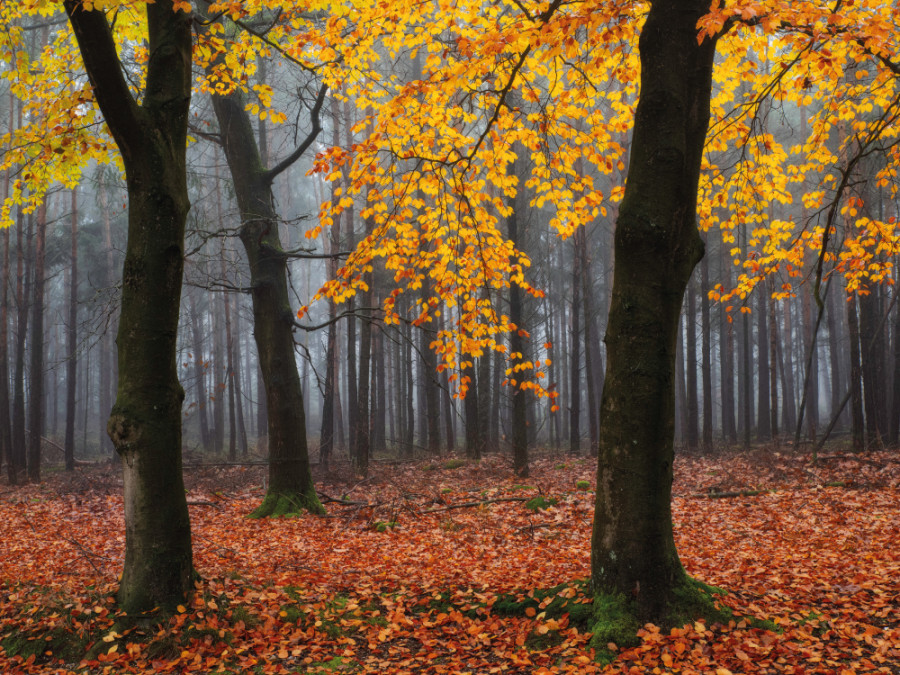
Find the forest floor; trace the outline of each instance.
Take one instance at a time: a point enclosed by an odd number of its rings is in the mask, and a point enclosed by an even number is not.
[[[263,467],[206,467],[187,470],[196,569],[201,576],[194,597],[169,620],[130,625],[116,615],[113,596],[123,557],[123,510],[118,469],[111,464],[51,475],[42,486],[0,487],[0,673],[591,673],[900,673],[900,453],[834,454],[814,468],[804,456],[768,449],[746,454],[678,457],[673,508],[679,554],[689,574],[730,592],[722,601],[738,614],[771,621],[779,632],[749,627],[744,620],[720,626],[699,621],[667,633],[646,625],[638,647],[621,649],[608,667],[594,662],[584,617],[591,601],[582,581],[588,576],[595,460],[558,455],[535,459],[531,479],[513,479],[509,461],[494,455],[478,463],[449,458],[411,463],[374,462],[370,479],[356,481],[337,471],[317,477],[330,516],[252,520],[245,517],[262,499]],[[553,599],[568,603],[562,614],[544,612]],[[547,598],[538,590],[557,587]]]

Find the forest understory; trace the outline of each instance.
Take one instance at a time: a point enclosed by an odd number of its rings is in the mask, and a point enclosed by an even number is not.
[[[113,463],[79,468],[74,474],[48,473],[44,484],[0,489],[0,672],[7,673],[620,673],[900,673],[900,459],[894,451],[854,455],[833,449],[813,467],[807,456],[765,447],[749,453],[677,457],[673,509],[679,555],[691,576],[729,591],[721,600],[739,616],[754,618],[777,630],[752,627],[740,617],[726,626],[698,621],[667,633],[645,625],[637,648],[617,649],[611,665],[599,664],[590,646],[591,599],[584,581],[589,575],[595,459],[543,454],[531,463],[531,479],[514,479],[508,459],[493,455],[477,463],[448,457],[407,463],[375,462],[368,480],[355,481],[346,466],[318,472],[316,486],[330,515],[256,520],[245,517],[262,500],[265,467],[210,466],[186,469],[197,579],[195,596],[170,619],[117,616],[113,597],[125,550],[120,471]]]

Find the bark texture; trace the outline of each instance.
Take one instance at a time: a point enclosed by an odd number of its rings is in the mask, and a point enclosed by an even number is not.
[[[715,43],[708,40],[698,45],[696,22],[709,9],[708,1],[658,0],[653,2],[639,42],[642,70],[641,94],[636,113],[628,180],[617,223],[613,288],[606,340],[608,355],[605,386],[602,400],[598,475],[593,534],[591,580],[599,612],[612,599],[626,603],[636,620],[666,624],[688,579],[680,563],[673,538],[671,500],[674,424],[676,339],[683,296],[693,269],[704,253],[696,224],[696,202],[701,157],[708,126],[711,77]]]

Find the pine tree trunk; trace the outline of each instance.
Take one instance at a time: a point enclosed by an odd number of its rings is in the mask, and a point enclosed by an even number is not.
[[[529,377],[526,371],[515,372],[515,364],[525,361],[523,290],[513,282],[509,290],[510,313],[509,317],[511,326],[510,339],[510,361],[514,370],[510,389],[512,422],[511,437],[514,473],[520,477],[527,477],[529,472],[528,459],[528,446],[526,406],[526,391],[519,386],[523,380]],[[516,197],[508,197],[507,202],[510,212],[506,219],[508,238],[518,248],[524,239],[524,232],[519,232],[519,217]],[[508,168],[508,175],[516,176],[517,162],[513,161]]]
[[[735,364],[733,323],[723,303],[719,303],[720,382],[722,401],[722,435],[725,442],[737,444],[737,426],[735,420],[735,398],[734,375]],[[720,258],[720,273],[724,286],[730,286],[730,258],[727,254],[725,247],[721,245]]]
[[[685,362],[687,395],[686,410],[687,427],[686,434],[687,447],[691,450],[696,450],[699,446],[699,415],[697,369],[697,336],[696,313],[696,284],[693,280],[688,284],[687,295],[687,310],[684,318],[687,330],[685,342],[686,358]]]
[[[702,442],[704,450],[708,452],[712,449],[713,435],[712,369],[711,362],[712,351],[711,346],[711,333],[710,310],[708,293],[709,289],[709,257],[705,255],[701,262],[701,337],[702,345],[701,372],[703,399],[703,413]]]
[[[47,210],[46,202],[42,202],[37,212],[34,257],[31,331],[30,378],[27,460],[27,469],[29,481],[39,483],[41,479],[41,439],[44,430],[45,416],[44,386],[45,382],[44,363],[45,342],[44,327],[44,308],[46,233]]]
[[[31,296],[30,274],[30,262],[32,254],[33,228],[33,214],[25,219],[20,208],[17,217],[17,276],[16,295],[17,309],[13,395],[12,424],[11,483],[15,484],[24,478],[26,467],[25,402],[25,351],[28,322],[28,301]],[[29,225],[27,235],[23,237],[26,219]]]
[[[203,345],[200,327],[200,315],[194,297],[194,293],[189,293],[188,298],[192,340],[193,344],[193,365],[197,404],[196,416],[198,416],[202,447],[206,453],[212,450],[210,433],[207,414],[209,398],[206,387],[206,373],[205,360],[203,356]]]
[[[865,448],[864,432],[862,381],[862,370],[860,360],[860,340],[857,307],[857,298],[854,294],[848,298],[847,306],[848,328],[850,343],[850,376],[851,398],[851,422],[852,444],[853,450],[857,452],[861,451]]]
[[[0,464],[5,460],[7,467],[7,473],[10,484],[15,484],[15,468],[12,455],[12,443],[9,388],[9,359],[8,346],[10,257],[9,252],[9,228],[1,228],[0,235],[2,242],[2,259],[0,259]],[[13,129],[14,115],[13,95],[10,91],[10,111],[9,128]],[[5,178],[4,200],[9,193],[10,171],[6,170]]]
[[[757,325],[757,332],[756,339],[758,359],[756,372],[758,385],[757,390],[757,441],[764,442],[771,440],[772,432],[769,402],[769,355],[768,314],[766,290],[765,282],[757,286],[758,300],[756,313]]]
[[[673,534],[671,503],[674,451],[674,386],[676,343],[683,297],[695,265],[703,256],[703,244],[696,227],[696,203],[701,160],[708,124],[715,42],[697,42],[697,21],[709,9],[709,2],[653,1],[640,38],[641,93],[636,112],[628,178],[615,233],[614,281],[606,339],[608,358],[601,413],[601,433],[591,557],[591,579],[596,607],[612,602],[627,605],[636,620],[632,629],[649,620],[664,626],[672,620],[670,612],[678,603],[678,591],[689,581],[677,555]],[[610,637],[597,630],[593,641],[604,646]]]
[[[569,389],[569,454],[577,455],[580,451],[581,434],[580,427],[581,395],[580,375],[581,367],[581,329],[580,325],[581,311],[581,293],[580,268],[577,250],[573,250],[572,293],[571,318],[571,347],[569,351],[570,382]]]

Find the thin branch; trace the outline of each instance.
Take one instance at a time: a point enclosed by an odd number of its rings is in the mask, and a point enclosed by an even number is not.
[[[322,129],[320,117],[320,113],[328,90],[328,84],[322,84],[319,89],[315,102],[310,112],[310,119],[312,123],[312,128],[307,136],[301,144],[289,155],[276,165],[263,174],[263,179],[270,184],[277,176],[297,161],[312,144]]]

